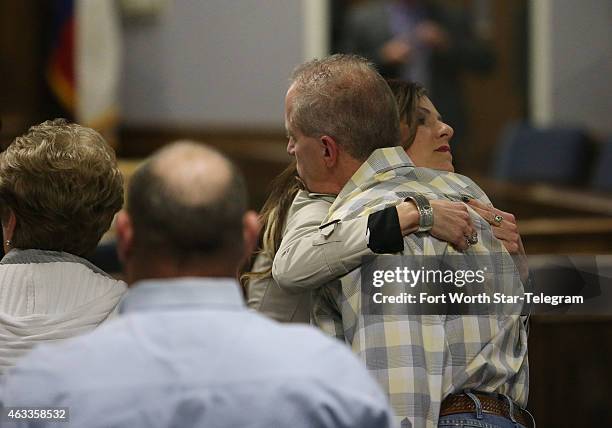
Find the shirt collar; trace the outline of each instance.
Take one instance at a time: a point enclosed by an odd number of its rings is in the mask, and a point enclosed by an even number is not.
[[[57,251],[33,249],[24,249],[12,248],[0,261],[0,265],[14,265],[40,263],[55,263],[59,262],[76,263],[82,264],[94,272],[110,278],[108,274],[87,260],[69,253]]]
[[[376,175],[400,168],[407,167],[414,167],[413,163],[401,146],[391,147],[376,149],[353,175],[349,181],[345,185],[338,196],[338,200],[340,200],[364,184],[371,180]]]
[[[139,311],[171,309],[175,310],[199,308],[203,309],[228,310],[232,311],[246,309],[240,286],[234,278],[217,278],[188,277],[184,278],[164,279],[155,279],[139,281],[131,287],[118,308],[120,313]]]

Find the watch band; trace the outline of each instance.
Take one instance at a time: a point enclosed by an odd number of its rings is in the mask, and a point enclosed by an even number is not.
[[[427,198],[421,194],[415,194],[407,197],[405,200],[406,201],[410,200],[414,202],[416,206],[419,213],[419,227],[417,232],[427,232],[431,230],[433,226],[434,220],[433,213],[433,209]]]

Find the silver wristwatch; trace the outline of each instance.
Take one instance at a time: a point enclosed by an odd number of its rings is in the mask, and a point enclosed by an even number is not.
[[[413,194],[415,195],[409,196],[404,200],[406,201],[410,200],[414,202],[416,206],[419,213],[419,225],[418,232],[427,232],[431,230],[434,224],[433,209],[430,204],[428,199],[424,196],[420,194]]]

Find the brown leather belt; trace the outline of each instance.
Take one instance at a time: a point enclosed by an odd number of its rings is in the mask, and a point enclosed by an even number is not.
[[[464,394],[455,394],[449,396],[442,402],[441,407],[440,416],[445,416],[462,413],[472,413],[476,412],[476,407],[472,399]],[[502,397],[498,397],[474,393],[481,403],[483,413],[491,414],[511,419],[510,414],[510,408],[507,400]],[[527,412],[515,404],[513,410],[514,420],[528,428],[532,428],[532,418]]]

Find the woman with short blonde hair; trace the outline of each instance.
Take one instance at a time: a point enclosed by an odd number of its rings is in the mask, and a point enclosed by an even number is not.
[[[116,212],[121,208],[123,201],[123,181],[113,150],[95,130],[57,119],[33,127],[24,135],[16,138],[6,151],[0,154],[0,216],[3,234],[3,246],[6,254],[0,264],[0,373],[36,343],[69,337],[92,329],[108,318],[114,311],[126,288],[123,282],[115,280],[83,258],[93,252],[102,236],[108,229]]]

